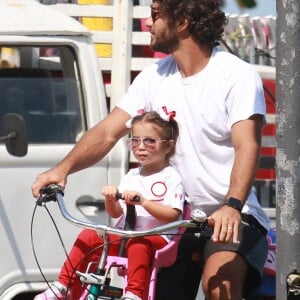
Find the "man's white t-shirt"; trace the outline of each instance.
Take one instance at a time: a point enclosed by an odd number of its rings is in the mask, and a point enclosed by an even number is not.
[[[159,172],[148,176],[142,176],[140,172],[142,167],[131,169],[122,179],[119,186],[119,192],[128,191],[137,191],[142,194],[145,199],[154,201],[162,205],[166,205],[176,209],[182,212],[185,198],[185,190],[181,178],[176,169],[171,166],[168,166]],[[140,205],[135,205],[136,213],[136,221],[135,230],[146,230],[166,224],[155,218]],[[116,226],[123,228],[126,214],[126,205],[120,200],[125,213]],[[177,229],[168,231],[166,234],[175,234]]]
[[[214,49],[208,64],[202,71],[190,77],[182,78],[172,55],[148,67],[138,75],[117,106],[132,116],[136,115],[138,110],[143,109],[147,111],[153,110],[158,111],[162,106],[166,106],[168,111],[176,111],[176,120],[179,124],[180,132],[174,159],[176,168],[181,176],[192,207],[202,209],[209,215],[223,204],[229,187],[229,183],[234,157],[234,150],[231,139],[231,128],[234,123],[246,119],[255,114],[265,115],[265,103],[261,79],[255,69],[249,64],[241,60],[232,54]],[[243,213],[251,214],[267,229],[269,229],[269,220],[258,202],[253,187],[243,208]]]

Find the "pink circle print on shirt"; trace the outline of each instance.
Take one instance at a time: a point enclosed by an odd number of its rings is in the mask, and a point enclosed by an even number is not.
[[[152,194],[156,197],[162,197],[166,194],[167,190],[167,188],[164,182],[156,182],[152,184],[151,190]]]

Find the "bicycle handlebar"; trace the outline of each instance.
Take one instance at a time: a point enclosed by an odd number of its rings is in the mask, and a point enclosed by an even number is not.
[[[45,187],[41,190],[41,194],[37,201],[37,205],[41,206],[47,202],[52,201],[56,201],[58,204],[61,213],[64,218],[68,221],[74,225],[79,227],[92,229],[103,235],[109,233],[117,235],[125,238],[142,237],[140,236],[158,235],[162,234],[172,229],[177,229],[181,227],[191,228],[195,228],[203,226],[203,224],[207,224],[207,218],[206,214],[202,211],[198,209],[192,211],[190,220],[180,220],[176,221],[150,229],[141,231],[129,230],[125,230],[101,224],[96,224],[84,221],[77,219],[70,214],[66,208],[64,201],[64,188],[61,186],[52,184]]]
[[[140,197],[138,196],[134,196],[136,197],[133,197],[132,201],[137,203],[138,202],[140,201]],[[125,199],[122,197],[122,193],[118,192],[116,196],[117,199]]]

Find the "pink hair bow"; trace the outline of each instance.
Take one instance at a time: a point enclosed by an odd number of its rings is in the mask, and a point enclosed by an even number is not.
[[[167,106],[162,106],[162,107],[158,112],[162,119],[163,119],[168,122],[173,121],[176,116],[176,112],[174,111],[169,111],[168,113],[168,111],[166,107]]]
[[[135,115],[125,123],[125,125],[127,128],[131,128],[132,126],[132,121],[135,116],[141,115],[145,113],[145,110],[143,109],[139,109]]]
[[[157,114],[158,113],[162,119],[168,122],[173,121],[176,115],[176,112],[174,111],[169,111],[169,113],[166,107],[167,106],[163,106],[158,110]],[[135,115],[125,123],[125,125],[127,128],[131,128],[132,126],[132,121],[135,116],[141,115],[145,113],[145,110],[143,109],[139,109]]]

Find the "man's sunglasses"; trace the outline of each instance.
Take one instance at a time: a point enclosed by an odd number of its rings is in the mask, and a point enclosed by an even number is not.
[[[168,141],[169,140],[157,140],[153,138],[148,137],[146,138],[128,138],[127,141],[127,146],[130,151],[134,151],[138,148],[141,143],[143,143],[144,147],[149,151],[154,151],[157,147],[157,143]]]
[[[151,17],[153,22],[155,22],[160,16],[163,12],[164,11],[159,10],[151,9]]]

